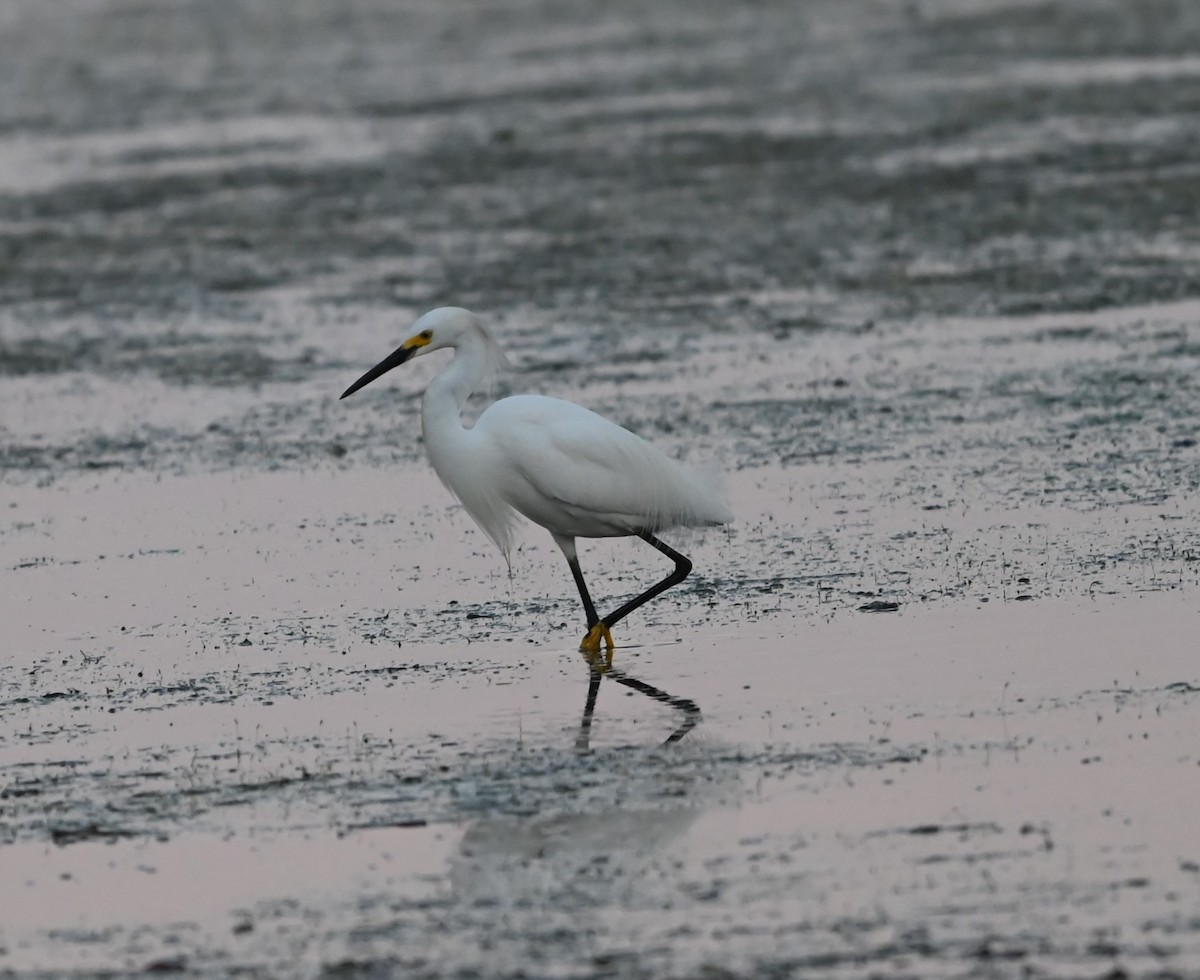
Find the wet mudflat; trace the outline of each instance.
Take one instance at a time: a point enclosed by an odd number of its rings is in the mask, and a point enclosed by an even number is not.
[[[1200,597],[1197,177],[1200,11],[1190,5],[998,2],[539,5],[68,3],[17,2],[0,14],[0,622],[0,975],[502,976],[1169,977],[1200,974],[1200,761],[1194,632]],[[691,462],[719,466],[738,519],[732,529],[673,539],[696,561],[695,575],[619,628],[616,671],[601,680],[591,712],[575,591],[548,536],[530,528],[509,572],[421,460],[417,395],[437,364],[417,363],[340,405],[335,396],[402,338],[415,314],[445,303],[483,312],[515,363],[504,388],[567,396],[614,417]],[[661,574],[657,554],[630,541],[589,544],[582,560],[610,603]]]

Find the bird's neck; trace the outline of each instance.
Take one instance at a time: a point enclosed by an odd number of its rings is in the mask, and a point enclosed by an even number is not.
[[[467,344],[458,348],[449,366],[428,384],[422,402],[422,422],[423,434],[428,452],[433,458],[440,448],[461,438],[466,431],[462,422],[461,413],[472,393],[477,390],[485,370],[485,351],[481,345]]]

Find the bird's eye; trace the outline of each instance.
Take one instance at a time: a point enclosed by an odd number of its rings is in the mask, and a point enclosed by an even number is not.
[[[425,341],[430,341],[432,338],[432,331],[426,330],[420,333],[420,338]]]

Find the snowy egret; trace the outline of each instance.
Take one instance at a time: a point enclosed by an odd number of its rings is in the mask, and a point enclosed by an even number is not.
[[[431,310],[414,322],[412,337],[355,382],[341,395],[343,399],[413,357],[448,347],[457,351],[449,365],[428,384],[421,406],[422,431],[429,460],[440,479],[508,560],[512,545],[514,518],[518,513],[547,529],[566,557],[581,597],[588,628],[580,647],[586,654],[598,654],[602,640],[609,652],[614,648],[610,628],[637,608],[682,581],[691,572],[691,561],[656,537],[657,532],[676,526],[698,527],[727,524],[733,517],[710,486],[634,433],[572,402],[538,395],[515,395],[496,401],[480,414],[473,427],[464,426],[461,416],[465,403],[486,377],[505,364],[504,355],[477,317],[465,309],[450,307]],[[575,538],[637,536],[671,559],[676,567],[667,577],[607,615],[598,616],[581,572]]]

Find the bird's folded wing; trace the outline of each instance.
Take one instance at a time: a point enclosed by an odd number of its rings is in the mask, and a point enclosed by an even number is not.
[[[498,436],[501,450],[512,470],[536,492],[581,517],[590,515],[613,524],[613,530],[631,531],[688,523],[696,504],[696,493],[681,467],[637,435],[593,413],[572,406],[557,413],[539,413],[520,426],[506,427]]]

